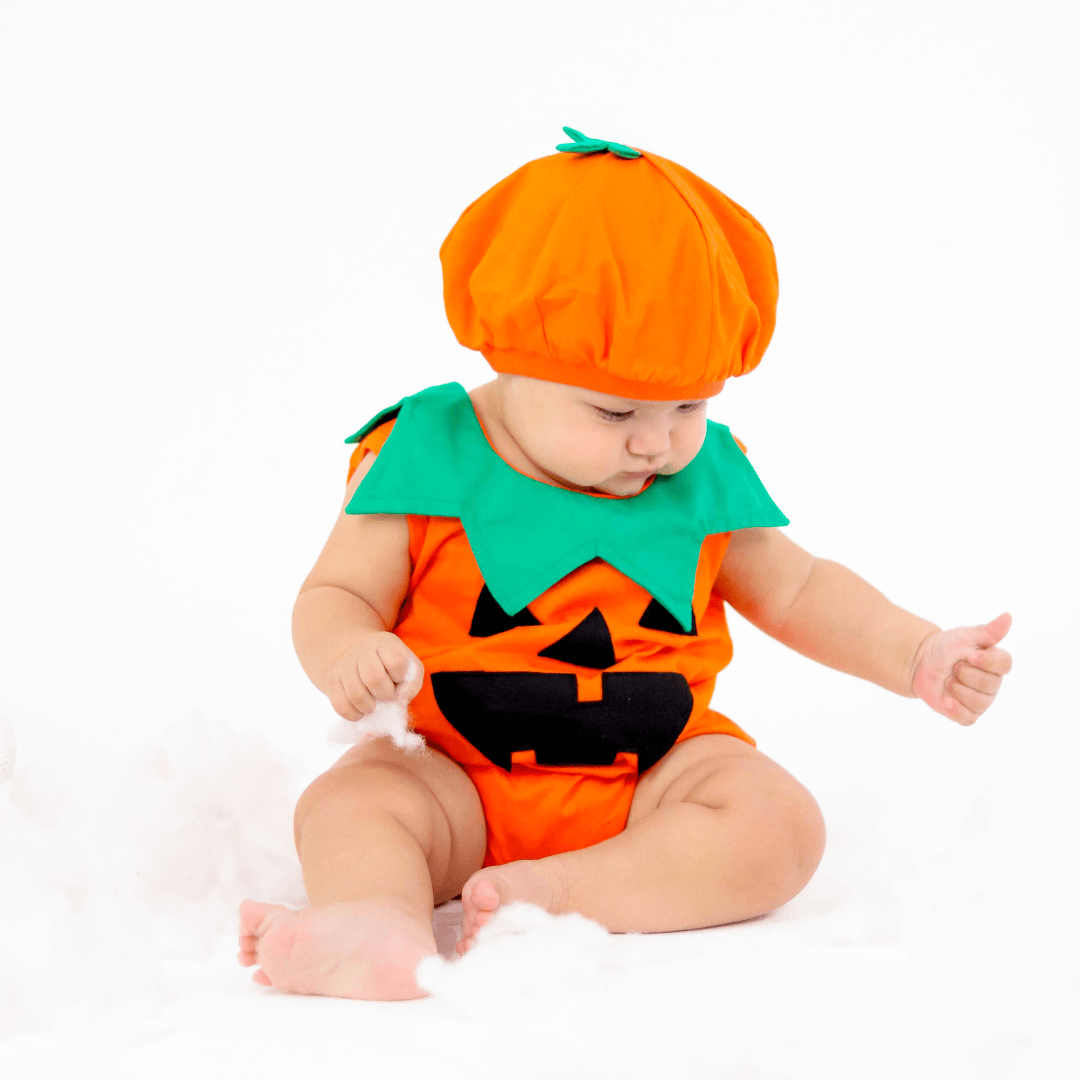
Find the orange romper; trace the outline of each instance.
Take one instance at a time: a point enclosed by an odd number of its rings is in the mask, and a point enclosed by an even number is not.
[[[487,826],[485,866],[541,857],[593,845],[624,830],[638,777],[675,743],[706,733],[721,733],[756,742],[732,720],[709,708],[717,674],[732,658],[723,600],[713,588],[731,533],[707,535],[701,545],[692,599],[693,625],[689,634],[644,588],[598,557],[578,567],[511,617],[491,597],[459,518],[407,514],[411,579],[393,630],[425,665],[424,685],[410,704],[411,727],[465,770],[480,795]],[[358,442],[350,460],[349,479],[367,451],[378,454],[397,421],[390,419],[373,428]],[[610,726],[623,724],[626,707],[638,712],[629,725],[637,724],[636,749],[611,750]],[[589,731],[603,733],[590,741]]]

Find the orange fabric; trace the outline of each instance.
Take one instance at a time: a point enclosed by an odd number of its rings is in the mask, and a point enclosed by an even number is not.
[[[698,636],[678,636],[637,625],[651,598],[647,591],[598,558],[577,569],[527,606],[541,623],[485,638],[472,638],[468,633],[476,603],[484,583],[459,519],[409,514],[411,580],[394,631],[425,664],[425,683],[410,705],[413,727],[433,746],[461,765],[474,784],[483,804],[488,833],[485,866],[536,858],[589,846],[620,832],[625,826],[638,776],[636,754],[620,754],[612,766],[537,766],[534,751],[515,753],[510,773],[494,765],[445,720],[434,699],[430,676],[439,671],[576,671],[580,700],[600,699],[600,674],[537,655],[599,607],[609,628],[618,662],[611,671],[678,671],[688,680],[695,708],[677,741],[707,733],[730,734],[755,745],[754,740],[731,720],[709,708],[717,673],[730,661],[732,650],[722,599],[711,590],[731,534],[708,535],[702,544],[693,599]],[[366,452],[379,452],[395,421],[389,420],[368,434],[352,451],[349,478]]]
[[[355,445],[350,458],[347,481],[347,486],[356,469],[362,460],[365,452],[370,451],[376,454],[381,450],[395,422],[391,420],[380,425],[368,434],[365,438]]]
[[[520,374],[642,400],[696,399],[718,394],[726,378],[745,374],[758,364],[773,334],[779,285],[772,243],[760,224],[739,205],[684,167],[644,150],[641,158],[623,159],[609,153],[549,155],[527,163],[474,201],[461,215],[441,246],[445,310],[459,343],[481,352],[496,372]]]

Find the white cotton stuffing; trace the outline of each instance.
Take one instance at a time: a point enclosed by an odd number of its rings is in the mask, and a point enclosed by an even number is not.
[[[418,983],[425,989],[462,1001],[473,1001],[483,1008],[492,998],[504,1000],[511,1008],[519,1008],[554,978],[578,984],[601,981],[621,967],[608,947],[612,939],[603,927],[577,914],[554,916],[532,904],[516,903],[500,908],[476,936],[476,943],[463,958],[450,960],[433,956],[421,962],[417,972]]]
[[[6,718],[0,713],[0,784],[6,783],[13,775],[15,767],[17,746],[14,732]]]
[[[389,736],[398,747],[408,751],[415,751],[423,748],[426,740],[409,728],[408,700],[405,695],[420,674],[421,668],[418,660],[410,660],[403,682],[397,685],[394,696],[388,701],[378,701],[372,713],[356,721],[350,721],[340,718],[331,726],[327,737],[332,743],[355,744],[374,737]]]
[[[194,711],[158,734],[123,746],[95,742],[71,724],[57,732],[52,745],[66,747],[46,758],[20,762],[0,801],[0,1033],[47,1026],[77,1002],[97,1012],[137,1001],[156,1002],[168,998],[163,966],[174,957],[208,957],[226,934],[235,934],[237,904],[247,895],[298,906],[307,903],[292,842],[291,817],[295,796],[287,769],[260,734],[241,734]]]
[[[82,1075],[157,1075],[211,1060],[245,1060],[266,1077],[297,1075],[298,1046],[328,1066],[349,1059],[358,1074],[409,1075],[410,1064],[440,1062],[439,1075],[484,1077],[513,1059],[515,1077],[754,1078],[862,1076],[959,1080],[1051,1078],[1077,999],[1076,972],[1067,950],[1054,968],[1038,918],[1008,921],[1012,901],[994,891],[1010,810],[1006,790],[987,790],[985,804],[954,814],[944,796],[933,806],[906,804],[901,822],[890,822],[868,789],[832,787],[830,848],[819,874],[804,894],[772,916],[729,927],[677,934],[612,934],[578,914],[555,916],[527,904],[509,904],[496,913],[464,958],[452,952],[460,930],[460,903],[438,908],[433,924],[441,955],[421,962],[416,977],[432,996],[422,1002],[384,1004],[294,997],[255,985],[236,961],[237,904],[245,897],[299,907],[308,905],[292,840],[292,810],[307,781],[264,737],[194,711],[174,723],[111,740],[76,722],[39,719],[0,798],[0,1075],[27,1076],[21,1059],[5,1059],[7,1045],[57,1067],[79,1063]]]

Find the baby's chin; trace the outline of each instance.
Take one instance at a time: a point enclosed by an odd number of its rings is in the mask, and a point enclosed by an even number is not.
[[[569,488],[587,493],[598,493],[619,496],[626,496],[636,494],[642,490],[649,481],[648,477],[636,478],[621,472],[607,478],[595,481],[589,478],[575,478],[549,471],[547,475],[558,483]]]
[[[589,489],[603,494],[620,495],[626,495],[635,494],[641,491],[649,481],[649,477],[638,478],[620,474],[612,478],[594,485]]]

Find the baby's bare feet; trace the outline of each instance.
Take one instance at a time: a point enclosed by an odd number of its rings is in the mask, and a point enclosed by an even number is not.
[[[252,980],[284,992],[374,1000],[401,1000],[427,996],[415,981],[414,970],[421,959],[437,952],[430,925],[388,898],[322,905],[298,910],[246,900],[240,906],[240,951],[237,958],[243,966],[261,965]]]
[[[462,955],[472,947],[477,931],[488,922],[500,905],[515,902],[527,902],[554,913],[561,909],[561,898],[565,892],[555,859],[548,858],[540,860],[524,860],[482,869],[471,876],[462,890],[463,923],[462,938],[456,947],[457,952]]]

